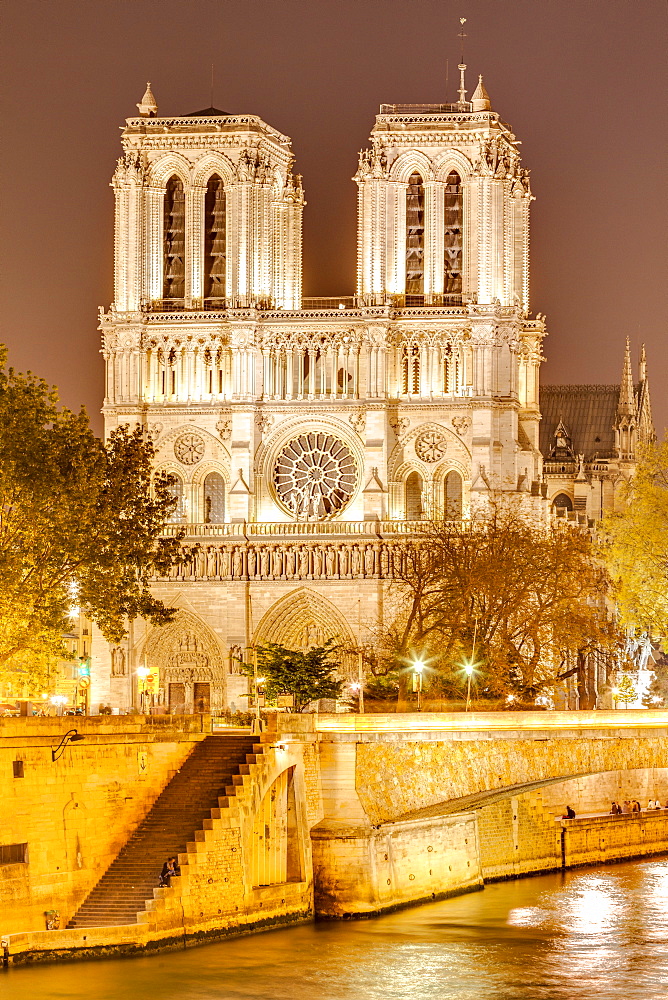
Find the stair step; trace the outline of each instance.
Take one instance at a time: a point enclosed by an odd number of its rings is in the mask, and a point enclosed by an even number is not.
[[[165,857],[186,853],[187,846],[205,839],[204,828],[213,829],[212,810],[219,823],[221,810],[228,810],[230,802],[236,804],[236,794],[243,785],[243,777],[264,753],[264,747],[250,734],[242,732],[233,734],[216,733],[195,744],[192,751],[161,792],[151,808],[70,921],[67,927],[113,926],[138,923],[138,913],[145,912],[147,901],[152,903]]]

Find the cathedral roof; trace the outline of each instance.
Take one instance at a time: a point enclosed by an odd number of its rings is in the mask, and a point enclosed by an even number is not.
[[[573,454],[584,454],[587,461],[597,454],[601,458],[615,456],[615,429],[618,413],[620,385],[548,385],[540,387],[540,408],[542,416],[539,434],[539,448],[546,458],[554,445],[555,433],[561,421],[569,434]]]
[[[230,117],[230,112],[225,111],[212,107],[203,110],[185,114],[183,117]]]

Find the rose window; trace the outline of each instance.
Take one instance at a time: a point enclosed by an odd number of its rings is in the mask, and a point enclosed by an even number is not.
[[[444,435],[437,431],[425,431],[418,436],[415,443],[415,451],[419,458],[426,462],[431,463],[438,461],[446,454],[446,439]]]
[[[204,441],[199,435],[193,434],[184,434],[175,441],[174,448],[174,452],[177,459],[184,465],[195,465],[201,460],[204,454]]]
[[[357,468],[349,448],[340,440],[330,434],[313,432],[295,438],[281,450],[275,464],[273,478],[274,486],[279,499],[297,520],[322,520],[335,516],[347,505],[355,489],[357,481]]]

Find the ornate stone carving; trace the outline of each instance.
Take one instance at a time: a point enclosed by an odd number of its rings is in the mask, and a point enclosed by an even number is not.
[[[201,461],[204,454],[204,440],[197,434],[188,433],[180,436],[174,443],[174,453],[176,458],[184,465],[194,465]]]
[[[415,450],[418,457],[425,462],[432,463],[436,462],[443,458],[446,452],[446,436],[437,430],[427,430],[419,434],[415,442]]]
[[[366,412],[361,408],[360,410],[355,411],[349,415],[349,421],[354,430],[360,435],[366,425]]]
[[[222,418],[217,421],[216,426],[219,435],[223,441],[227,440],[231,437],[232,429],[232,422],[231,417],[227,418]]]
[[[358,479],[358,471],[353,457],[348,447],[333,435],[322,432],[312,432],[295,438],[281,450],[275,464],[273,478],[275,490],[281,502],[297,520],[312,521],[328,519],[343,510],[353,495]]]
[[[274,423],[274,419],[273,415],[264,413],[260,411],[256,413],[256,422],[260,434],[263,438]]]
[[[125,651],[122,647],[118,646],[111,649],[111,676],[115,677],[126,676],[126,656]]]
[[[396,436],[399,437],[406,431],[410,424],[410,420],[407,418],[400,418],[391,418],[389,422],[394,431]]]
[[[456,416],[452,418],[452,424],[456,432],[460,437],[467,433],[471,425],[471,419],[467,416]]]

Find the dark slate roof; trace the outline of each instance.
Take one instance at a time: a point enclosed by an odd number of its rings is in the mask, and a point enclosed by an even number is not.
[[[584,454],[587,461],[595,455],[602,458],[615,455],[614,425],[616,421],[620,390],[620,385],[548,385],[540,387],[540,408],[542,416],[539,434],[539,447],[546,459],[555,443],[554,434],[561,419],[569,436],[574,454]]]
[[[209,108],[199,111],[188,113],[182,117],[229,117],[230,113],[210,106]]]

